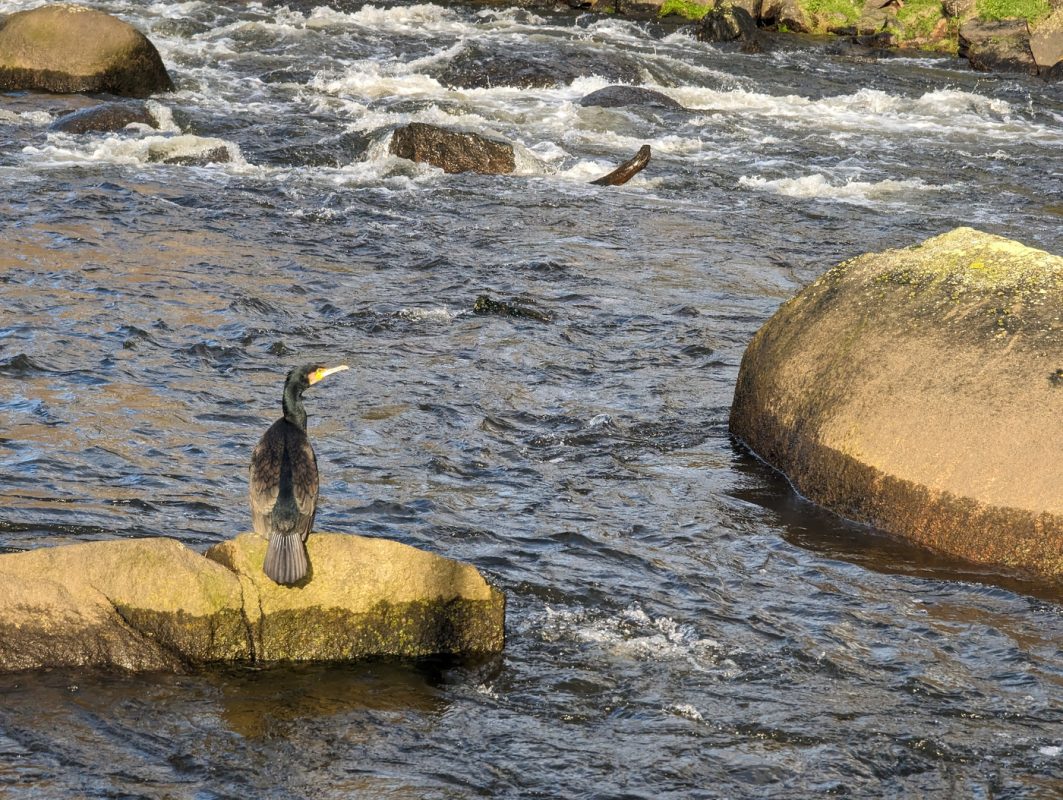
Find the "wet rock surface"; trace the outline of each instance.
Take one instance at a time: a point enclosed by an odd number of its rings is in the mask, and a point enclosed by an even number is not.
[[[145,97],[158,92],[172,91],[174,87],[156,48],[141,32],[115,17],[83,6],[58,4],[12,14],[0,21],[0,91],[33,90],[64,93],[85,92],[105,92],[122,96]]]
[[[158,122],[151,114],[146,105],[139,103],[104,103],[61,116],[50,126],[50,130],[73,134],[80,134],[92,132],[117,132],[132,124],[140,124],[158,129]]]
[[[389,147],[391,153],[399,157],[430,164],[449,173],[458,173],[470,171],[488,174],[509,174],[515,169],[515,158],[512,144],[488,138],[475,133],[450,130],[423,123],[412,123],[394,131]]]
[[[600,107],[609,108],[631,106],[639,106],[672,110],[685,110],[683,106],[670,97],[658,91],[636,86],[608,86],[585,95],[579,102],[582,107]]]
[[[612,186],[623,185],[639,172],[649,163],[651,155],[651,146],[643,145],[634,157],[624,162],[608,174],[591,182],[593,185]]]
[[[965,227],[908,249],[867,255],[833,268],[781,308],[755,335],[743,358],[731,412],[730,429],[767,462],[786,474],[801,494],[849,518],[864,521],[946,553],[972,561],[1033,572],[1055,578],[1063,577],[1063,474],[1058,455],[1063,447],[1063,423],[1058,413],[1057,363],[1063,342],[1058,310],[1063,301],[1063,258]]]
[[[637,64],[624,55],[576,51],[565,54],[565,59],[547,58],[531,53],[501,53],[471,44],[452,59],[437,76],[438,80],[447,87],[467,89],[506,86],[522,88],[545,88],[568,84],[579,77],[599,76],[607,80],[628,83],[638,83],[640,74]]]

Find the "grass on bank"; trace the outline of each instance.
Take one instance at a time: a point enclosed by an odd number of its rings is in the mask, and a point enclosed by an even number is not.
[[[856,0],[804,0],[802,5],[811,19],[821,21],[816,26],[825,28],[855,24],[862,12],[863,3]]]
[[[1011,18],[1022,18],[1032,22],[1037,22],[1048,16],[1052,9],[1048,0],[976,0],[976,10],[979,18],[986,20],[997,20]]]
[[[705,4],[691,0],[664,0],[658,12],[659,17],[664,17],[670,15],[677,15],[694,21],[702,19],[713,8],[713,4],[712,0]]]

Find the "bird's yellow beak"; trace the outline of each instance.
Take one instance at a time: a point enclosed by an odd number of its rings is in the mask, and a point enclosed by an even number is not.
[[[350,369],[346,364],[328,368],[320,368],[311,373],[308,377],[309,385],[313,385],[328,376],[335,373]]]

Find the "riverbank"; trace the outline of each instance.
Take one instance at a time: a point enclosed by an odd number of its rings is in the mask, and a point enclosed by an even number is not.
[[[715,17],[731,15],[733,8],[745,12],[760,31],[772,34],[806,34],[829,37],[853,49],[855,55],[881,51],[907,50],[956,55],[966,58],[975,70],[1025,73],[1053,81],[1063,78],[1063,4],[1056,0],[666,0],[664,0],[566,0],[571,9],[630,19],[691,27],[697,37],[714,40],[716,27],[705,23]],[[551,0],[526,0],[517,4],[523,7],[556,8]],[[492,0],[487,5],[501,5]]]

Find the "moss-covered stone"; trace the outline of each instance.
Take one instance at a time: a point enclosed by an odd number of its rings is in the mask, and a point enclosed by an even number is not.
[[[731,431],[789,478],[805,496],[851,518],[865,521],[945,552],[974,561],[1037,572],[1054,580],[1063,579],[1063,467],[1057,456],[1063,447],[1063,427],[1056,374],[1063,365],[1063,258],[965,227],[910,248],[866,255],[833,268],[789,302],[755,335],[743,359],[731,414]]]
[[[309,544],[314,571],[310,580],[298,588],[279,587],[262,573],[265,540],[248,535],[212,548],[208,559],[167,538],[92,542],[0,556],[0,671],[63,666],[114,666],[131,670],[179,669],[186,665],[220,662],[352,660],[369,656],[416,656],[497,652],[504,644],[504,596],[488,585],[473,567],[391,541],[314,533]]]
[[[243,591],[248,625],[252,631],[256,661],[348,660],[376,655],[416,657],[434,654],[465,654],[499,652],[504,644],[504,596],[484,580],[474,567],[389,540],[344,535],[315,533],[307,540],[311,566],[310,580],[296,587],[279,586],[266,577],[262,569],[266,547],[265,539],[248,534],[212,547],[207,556],[237,573]]]
[[[156,49],[144,35],[128,24],[108,14],[78,5],[56,4],[12,14],[0,20],[0,90],[35,90],[66,93],[100,92],[139,97],[172,90],[173,84]]]

